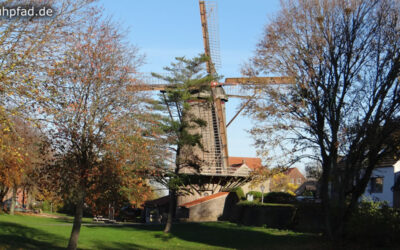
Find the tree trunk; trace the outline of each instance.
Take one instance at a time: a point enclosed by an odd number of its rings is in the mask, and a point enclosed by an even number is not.
[[[80,231],[82,221],[84,202],[84,196],[82,195],[79,199],[76,205],[75,212],[74,220],[72,230],[70,237],[69,242],[67,249],[72,250],[78,249],[77,248]]]
[[[23,189],[22,205],[23,208],[27,208],[25,207],[26,199],[26,188]]]
[[[169,197],[170,195],[169,208],[167,222],[164,231],[164,233],[169,233],[171,229],[172,225],[173,218],[174,216],[176,200],[176,191],[174,190],[170,190]]]
[[[325,227],[324,232],[325,230],[325,234],[329,239],[333,240],[333,234],[331,224],[331,211],[329,204],[328,204],[325,202],[323,202],[323,209],[324,221]]]
[[[3,211],[3,207],[4,205],[3,201],[6,194],[8,193],[9,189],[9,188],[5,186],[1,186],[0,191],[0,211]]]
[[[331,215],[330,200],[329,179],[330,167],[329,163],[326,163],[326,157],[324,157],[325,163],[323,163],[323,170],[322,175],[320,181],[320,193],[322,201],[323,216],[324,230],[325,234],[329,239],[333,239],[333,237],[331,225]]]
[[[13,215],[14,215],[15,208],[16,204],[16,195],[17,197],[16,192],[17,192],[16,187],[13,187],[12,190],[12,194],[10,208],[10,214]]]

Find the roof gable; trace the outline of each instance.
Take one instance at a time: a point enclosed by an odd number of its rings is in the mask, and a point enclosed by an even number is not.
[[[299,176],[303,178],[305,178],[303,174],[295,167],[291,168],[290,168],[284,172],[286,174],[284,175],[293,176]]]
[[[240,167],[244,164],[249,168],[252,170],[262,167],[261,159],[260,158],[250,157],[229,157],[228,162],[229,162],[229,166],[234,167]]]

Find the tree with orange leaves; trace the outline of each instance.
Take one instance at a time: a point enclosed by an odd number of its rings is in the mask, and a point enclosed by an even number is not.
[[[152,155],[155,142],[142,134],[145,130],[143,122],[139,122],[140,118],[133,119],[129,117],[125,117],[111,125],[107,133],[107,144],[105,147],[105,154],[102,159],[93,169],[91,174],[86,202],[95,214],[106,214],[110,204],[115,208],[121,208],[129,203],[130,206],[138,207],[146,200],[152,196],[153,192],[151,187],[145,177],[148,172],[148,168],[152,163]]]
[[[11,126],[0,126],[0,136],[2,143],[2,149],[0,152],[0,200],[1,202],[8,191],[12,191],[12,200],[10,208],[10,214],[13,214],[15,206],[17,189],[23,187],[32,187],[31,176],[41,161],[41,152],[43,137],[38,130],[33,127],[31,123],[20,118],[14,117],[10,119]],[[12,131],[8,128],[13,127]]]
[[[22,2],[26,6],[31,6],[45,3],[48,8],[52,8],[55,15],[51,18],[46,18],[30,17],[29,19],[21,17],[15,17],[9,20],[6,18],[0,18],[0,45],[1,49],[0,58],[0,126],[2,130],[0,135],[1,161],[11,161],[6,164],[18,165],[24,160],[18,149],[11,146],[10,141],[20,141],[13,122],[13,118],[17,117],[23,117],[23,119],[32,121],[32,109],[36,109],[36,101],[47,101],[43,95],[43,77],[54,55],[58,53],[63,45],[60,38],[73,30],[75,26],[79,25],[80,21],[86,17],[84,8],[94,0],[72,0],[44,1],[28,0]],[[20,1],[2,1],[2,6],[11,6],[22,3]],[[6,189],[2,188],[0,193],[5,193]]]
[[[96,192],[100,186],[110,179],[121,178],[121,173],[130,174],[128,165],[137,166],[135,160],[131,155],[113,154],[111,150],[125,150],[125,147],[113,147],[122,144],[117,143],[117,135],[112,136],[116,127],[124,125],[123,119],[128,118],[132,120],[145,109],[142,105],[138,94],[127,92],[128,87],[133,83],[134,73],[141,62],[142,58],[136,49],[125,42],[124,37],[117,27],[108,20],[104,20],[100,11],[94,9],[88,17],[88,21],[83,23],[74,33],[64,38],[65,49],[52,64],[47,73],[48,80],[46,88],[46,102],[39,102],[47,123],[47,131],[51,137],[54,153],[53,172],[48,176],[54,176],[65,196],[69,198],[75,204],[75,216],[68,249],[76,249],[80,231],[84,205],[86,200],[91,199],[92,191]],[[112,175],[100,176],[107,173],[112,173]]]

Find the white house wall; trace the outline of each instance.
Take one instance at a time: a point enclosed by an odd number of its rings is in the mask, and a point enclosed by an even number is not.
[[[394,185],[394,168],[396,167],[390,166],[388,167],[384,167],[378,168],[374,170],[373,171],[371,178],[376,177],[383,177],[383,188],[382,193],[371,193],[371,182],[369,182],[365,192],[364,194],[364,198],[376,200],[381,201],[387,201],[391,207],[392,205],[393,207],[393,192],[391,189]],[[398,164],[399,162],[395,163]],[[397,166],[400,167],[400,165]]]
[[[398,161],[394,164],[394,172],[396,173],[400,172],[400,160]]]

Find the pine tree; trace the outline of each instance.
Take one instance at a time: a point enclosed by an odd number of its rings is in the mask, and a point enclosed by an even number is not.
[[[201,162],[195,155],[190,153],[193,147],[197,147],[202,148],[201,139],[201,135],[197,129],[206,126],[206,122],[192,113],[190,102],[200,99],[204,102],[209,102],[212,100],[210,96],[204,95],[200,98],[199,93],[210,91],[210,83],[213,78],[206,73],[204,66],[208,58],[204,55],[200,55],[191,59],[187,59],[184,57],[175,57],[176,62],[171,63],[171,67],[165,67],[164,70],[168,72],[168,76],[165,76],[153,73],[153,76],[161,79],[169,83],[169,87],[162,91],[159,103],[164,110],[168,112],[168,115],[161,119],[159,124],[164,134],[163,140],[172,154],[174,161],[169,164],[166,160],[158,169],[158,174],[156,174],[156,180],[168,188],[170,197],[168,218],[164,232],[170,232],[176,206],[177,198],[180,193],[187,192],[186,186],[189,176],[182,173],[182,169],[191,169],[198,172],[200,170]],[[174,165],[170,168],[168,165]]]

